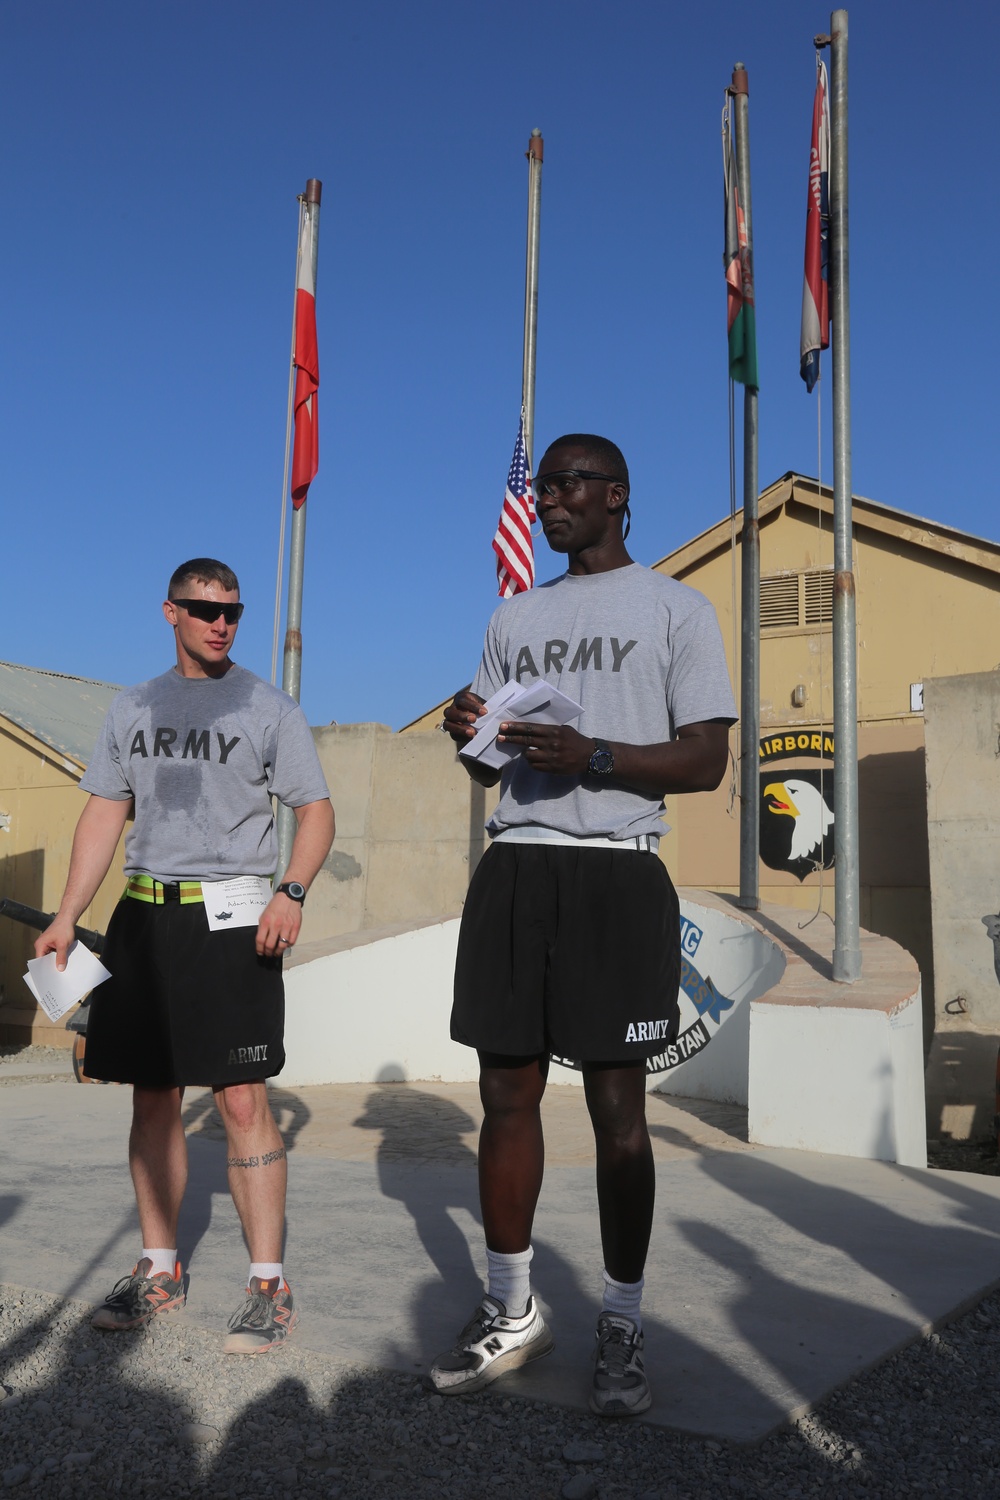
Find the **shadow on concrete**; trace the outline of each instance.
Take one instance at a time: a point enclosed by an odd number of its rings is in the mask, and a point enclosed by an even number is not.
[[[938,1030],[933,1038],[930,1059],[926,1073],[928,1138],[982,1139],[995,1134],[994,1117],[996,1090],[998,1035],[969,1029]]]
[[[465,1212],[477,1223],[481,1222],[478,1191],[477,1158],[464,1139],[476,1123],[466,1111],[452,1101],[409,1084],[386,1082],[376,1087],[366,1100],[363,1113],[353,1122],[357,1128],[381,1132],[376,1158],[379,1186],[384,1196],[401,1202],[411,1216],[421,1245],[438,1276],[427,1280],[413,1296],[414,1326],[419,1347],[425,1350],[432,1331],[451,1312],[459,1328],[470,1315],[482,1290],[465,1234],[452,1217],[455,1212]]]
[[[19,1194],[9,1194],[0,1196],[0,1226],[14,1218],[24,1201],[23,1196]]]
[[[789,1399],[781,1404],[781,1420],[790,1408],[815,1396],[821,1366],[835,1353],[845,1378],[862,1366],[854,1348],[859,1309],[857,1300],[775,1274],[766,1264],[753,1246],[710,1224],[685,1219],[678,1222],[678,1229],[701,1256],[711,1260],[724,1270],[727,1280],[742,1283],[744,1287],[726,1300],[727,1318],[755,1353],[755,1365],[777,1376]],[[865,1336],[888,1354],[913,1340],[913,1321],[872,1308],[865,1310]],[[733,1372],[728,1367],[722,1377],[728,1384]]]
[[[868,1193],[855,1192],[815,1179],[805,1184],[802,1177],[757,1153],[737,1156],[723,1153],[703,1158],[701,1171],[816,1245],[838,1249],[855,1264],[905,1297],[916,1312],[931,1322],[941,1315],[941,1300],[948,1301],[948,1276],[954,1271],[958,1284],[968,1281],[967,1263],[1000,1266],[1000,1203],[937,1173],[933,1174],[888,1163],[877,1164],[885,1173],[885,1192],[891,1193],[894,1176],[918,1184],[930,1193],[963,1205],[963,1222],[947,1225],[919,1223]],[[994,1278],[987,1275],[972,1280],[983,1296]],[[855,1313],[866,1311],[860,1299],[855,1299]],[[859,1162],[859,1168],[870,1168],[875,1164]]]
[[[748,1110],[746,1106],[727,1104],[675,1094],[660,1093],[654,1089],[647,1094],[647,1122],[651,1137],[693,1152],[712,1148],[699,1138],[695,1127],[688,1133],[685,1129],[659,1123],[656,1117],[656,1103],[661,1103],[673,1112],[679,1112],[746,1145],[748,1141]]]

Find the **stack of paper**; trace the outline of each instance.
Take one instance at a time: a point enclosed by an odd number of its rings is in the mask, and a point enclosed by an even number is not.
[[[493,768],[500,768],[510,759],[521,753],[521,747],[507,744],[497,745],[496,738],[501,723],[525,722],[554,725],[568,723],[582,713],[581,705],[544,680],[525,686],[510,681],[485,702],[486,714],[477,721],[475,737],[460,749],[460,755]]]

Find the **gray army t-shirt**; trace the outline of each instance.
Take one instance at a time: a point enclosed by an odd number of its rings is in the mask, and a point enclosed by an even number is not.
[[[278,855],[270,795],[293,808],[324,799],[329,795],[306,716],[291,697],[234,663],[223,678],[185,678],[174,669],[115,696],[81,785],[83,790],[111,800],[135,799],[135,822],[126,835],[125,873],[145,872],[162,881],[227,879],[237,875],[273,875]]]
[[[674,739],[678,727],[710,719],[737,719],[720,630],[713,607],[700,592],[636,563],[594,575],[565,575],[502,603],[491,618],[473,691],[486,699],[511,679],[526,685],[542,677],[583,706],[575,725],[582,734],[630,744],[654,744]],[[663,801],[654,795],[593,777],[560,776],[534,771],[521,754],[503,769],[500,801],[487,826],[492,836],[507,828],[538,824],[577,837],[627,838],[639,834],[664,834]]]

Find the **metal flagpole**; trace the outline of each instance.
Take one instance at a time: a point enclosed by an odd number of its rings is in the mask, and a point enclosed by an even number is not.
[[[540,226],[541,182],[543,158],[543,140],[540,129],[536,127],[531,132],[528,151],[529,173],[523,359],[522,382],[522,406],[524,414],[524,440],[529,472],[534,475],[534,415]]]
[[[833,355],[834,545],[833,655],[834,659],[835,937],[832,978],[841,983],[853,983],[861,977],[859,905],[856,644],[856,602],[852,550],[852,500],[850,398],[848,156],[848,11],[841,9],[831,15],[830,271],[830,293]]]
[[[743,454],[743,519],[741,543],[741,663],[740,702],[740,889],[738,903],[741,908],[756,910],[759,906],[759,848],[760,780],[758,752],[760,733],[759,682],[759,605],[760,583],[758,500],[758,390],[748,385],[744,389]],[[742,63],[736,62],[732,77],[738,194],[744,218],[748,258],[752,280],[753,254],[748,105],[748,75]]]
[[[307,500],[293,510],[290,546],[288,600],[283,662],[282,688],[298,702],[300,697],[302,648],[301,630]],[[315,288],[316,281],[320,208],[322,185],[317,179],[311,179],[306,183],[300,223],[303,229],[310,227],[309,242],[312,259],[311,285]],[[294,810],[279,803],[277,820],[278,864],[275,884],[280,881],[290,858],[296,825]],[[300,255],[304,235],[300,233]]]

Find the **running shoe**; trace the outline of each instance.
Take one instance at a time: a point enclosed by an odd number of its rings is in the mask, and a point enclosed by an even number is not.
[[[154,1262],[144,1256],[135,1266],[132,1273],[119,1281],[105,1300],[104,1306],[96,1311],[90,1323],[93,1328],[108,1331],[128,1330],[141,1326],[156,1314],[180,1308],[185,1302],[184,1279],[180,1261],[176,1263],[173,1277],[164,1271],[150,1277],[149,1272]]]
[[[245,1301],[229,1321],[230,1333],[225,1342],[223,1352],[237,1354],[257,1354],[283,1342],[298,1320],[298,1314],[294,1311],[292,1294],[286,1282],[277,1277],[266,1280],[252,1277],[246,1292]]]
[[[472,1393],[507,1372],[549,1353],[554,1346],[554,1341],[532,1297],[528,1299],[525,1315],[518,1318],[508,1318],[504,1304],[487,1295],[483,1297],[472,1318],[459,1335],[454,1347],[436,1358],[428,1373],[437,1393],[444,1395]]]
[[[600,1315],[597,1323],[595,1365],[589,1405],[593,1412],[606,1416],[626,1416],[645,1412],[651,1404],[651,1395],[643,1364],[643,1335],[634,1321],[622,1315],[604,1312]]]

